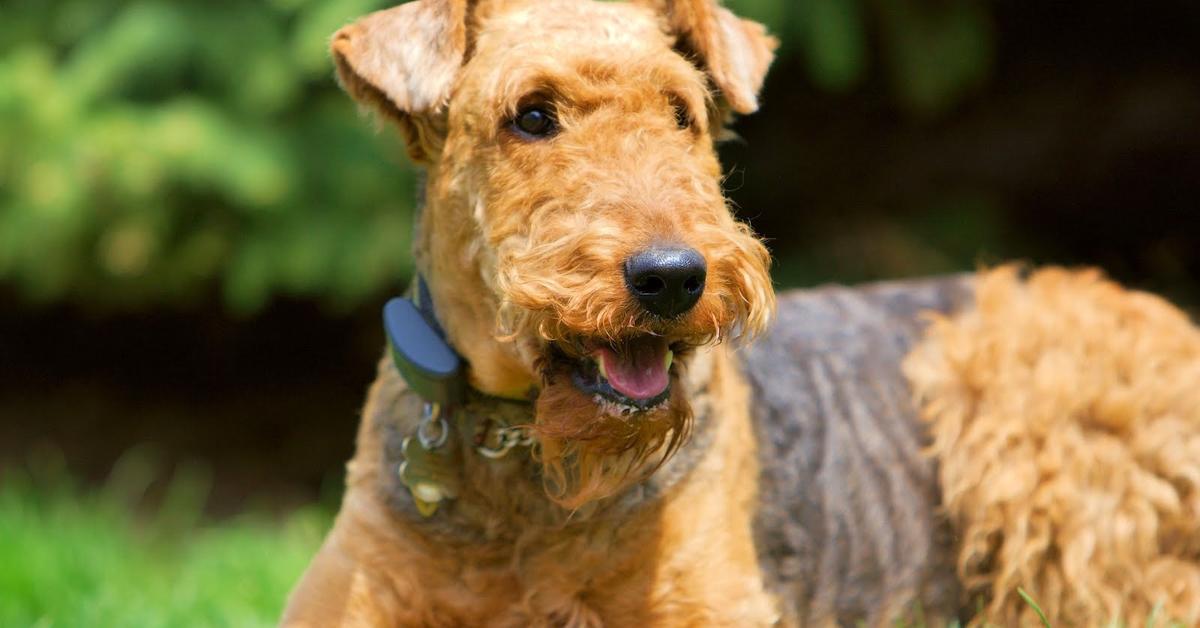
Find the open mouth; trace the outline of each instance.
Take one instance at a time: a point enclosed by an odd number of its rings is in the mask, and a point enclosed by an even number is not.
[[[675,352],[665,337],[646,335],[614,343],[597,343],[582,357],[573,361],[573,382],[582,391],[598,397],[622,414],[650,410],[667,402],[670,390],[670,372]]]

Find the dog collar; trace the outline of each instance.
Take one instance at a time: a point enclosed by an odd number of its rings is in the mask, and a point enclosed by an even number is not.
[[[404,459],[396,470],[403,484],[408,488],[419,513],[426,518],[434,514],[440,502],[457,496],[460,482],[459,471],[452,447],[445,447],[452,429],[447,417],[458,417],[471,399],[481,399],[486,396],[469,389],[461,356],[448,344],[444,330],[438,321],[426,280],[417,274],[407,296],[390,299],[383,308],[383,323],[393,364],[410,389],[423,400],[423,408],[415,436],[406,436],[401,445]],[[515,447],[533,445],[528,430],[497,415],[474,419],[473,449],[481,456],[492,459],[502,458]]]

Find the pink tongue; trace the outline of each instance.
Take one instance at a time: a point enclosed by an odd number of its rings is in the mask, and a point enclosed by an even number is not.
[[[599,347],[597,353],[602,361],[609,384],[618,392],[632,399],[639,400],[648,399],[659,395],[667,388],[669,379],[666,361],[668,348],[665,338],[647,337],[614,347]]]

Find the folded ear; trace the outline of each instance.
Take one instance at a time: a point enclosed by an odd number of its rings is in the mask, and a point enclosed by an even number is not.
[[[408,142],[410,155],[416,160],[424,161],[436,154],[441,124],[436,119],[444,110],[467,50],[466,14],[467,0],[416,0],[395,7],[370,14],[339,30],[333,37],[331,47],[341,85],[354,98],[400,124]]]
[[[715,85],[721,92],[733,111],[744,114],[754,112],[758,107],[757,97],[779,41],[767,34],[764,26],[754,21],[742,19],[717,4],[716,0],[649,0],[665,16],[671,29],[679,38],[680,46],[704,65]]]

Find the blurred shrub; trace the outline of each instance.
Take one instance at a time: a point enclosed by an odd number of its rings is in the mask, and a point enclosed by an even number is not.
[[[201,0],[158,2],[19,0],[5,8],[0,31],[0,276],[34,300],[74,300],[121,305],[200,298],[216,279],[229,305],[241,310],[254,310],[272,294],[323,295],[335,302],[352,303],[407,270],[412,174],[399,165],[399,151],[387,134],[376,134],[355,115],[353,105],[335,91],[324,48],[329,34],[349,18],[385,4],[376,0],[279,0],[263,3],[212,3]]]
[[[252,312],[274,295],[318,296],[336,306],[351,306],[408,273],[410,218],[415,182],[391,133],[379,134],[353,114],[353,105],[335,89],[325,49],[328,36],[346,20],[391,3],[386,0],[271,0],[255,3],[214,3],[203,0],[8,0],[0,23],[0,279],[34,302],[74,301],[107,307],[135,308],[152,304],[190,302],[219,293],[232,309]],[[868,61],[877,57],[900,105],[916,112],[935,113],[949,106],[986,73],[990,54],[989,16],[978,1],[729,0],[732,9],[768,23],[784,42],[782,54],[802,57],[811,83],[824,90],[851,90],[871,72]]]
[[[898,104],[914,115],[935,115],[947,109],[986,77],[991,65],[993,29],[986,3],[974,0],[727,0],[727,4],[738,13],[767,23],[782,41],[781,54],[802,56],[809,80],[819,89],[843,92],[860,85],[872,71],[869,60],[879,60],[879,74],[885,77]]]

